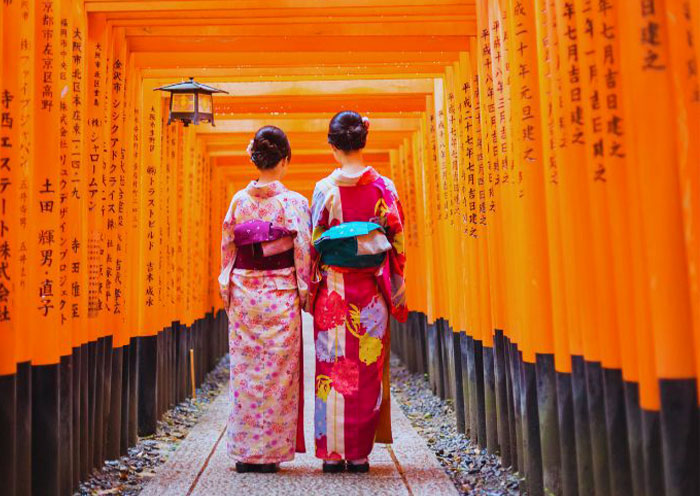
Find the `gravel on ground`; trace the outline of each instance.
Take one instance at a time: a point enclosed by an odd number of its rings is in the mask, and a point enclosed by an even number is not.
[[[423,375],[410,373],[396,357],[392,356],[391,363],[392,391],[406,416],[416,430],[425,440],[429,448],[433,451],[461,494],[473,496],[513,496],[520,495],[518,476],[502,466],[498,457],[488,453],[457,431],[454,408],[450,400],[443,400],[432,394],[428,381]],[[229,366],[228,357],[224,357],[197,390],[197,400],[188,399],[169,410],[158,423],[157,434],[139,438],[139,442],[128,450],[128,454],[117,460],[108,460],[100,470],[95,470],[90,478],[80,484],[75,496],[121,495],[126,496],[137,496],[156,471],[176,449],[216,397],[222,393],[228,382]]]
[[[429,448],[433,451],[461,494],[473,496],[506,496],[521,495],[519,488],[522,481],[512,471],[502,466],[499,458],[482,449],[465,435],[457,431],[455,410],[451,400],[443,400],[433,394],[428,381],[424,375],[412,373],[406,369],[398,358],[392,355],[391,362],[391,373],[392,391],[406,416],[416,430],[425,440]]]
[[[229,372],[229,360],[227,354],[207,376],[196,392],[196,399],[189,398],[166,412],[158,422],[157,432],[153,435],[140,438],[136,445],[128,449],[128,454],[117,460],[108,460],[100,470],[95,470],[89,479],[82,482],[74,495],[79,496],[118,495],[131,496],[139,494],[148,481],[153,477],[158,467],[162,465],[175,450],[211,404],[228,384]]]

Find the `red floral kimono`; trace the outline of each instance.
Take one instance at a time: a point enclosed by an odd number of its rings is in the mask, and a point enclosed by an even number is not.
[[[373,222],[383,227],[390,246],[383,263],[377,268],[351,268],[322,265],[319,253],[312,249],[313,270],[310,291],[310,304],[313,315],[316,356],[315,399],[315,444],[317,457],[326,460],[355,460],[367,457],[372,450],[374,442],[391,443],[388,363],[390,314],[404,322],[407,316],[403,274],[405,261],[402,213],[395,187],[389,179],[381,176],[371,167],[367,167],[359,175],[350,176],[338,169],[316,185],[312,202],[313,239],[317,240],[327,229],[346,222]]]

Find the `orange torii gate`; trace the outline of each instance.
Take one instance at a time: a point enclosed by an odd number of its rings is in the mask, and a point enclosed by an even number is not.
[[[2,58],[0,93],[0,472],[7,494],[66,494],[107,458],[116,458],[142,434],[152,433],[162,412],[189,394],[187,349],[195,349],[198,383],[226,350],[226,323],[216,287],[221,222],[231,196],[254,176],[244,150],[255,128],[272,122],[288,132],[294,153],[287,186],[310,197],[315,182],[333,168],[325,137],[328,118],[347,107],[373,119],[365,159],[395,180],[404,207],[407,229],[409,323],[394,328],[394,349],[414,370],[428,373],[435,392],[456,402],[458,427],[526,477],[528,494],[664,495],[698,492],[700,333],[700,7],[691,0],[595,1],[589,0],[353,0],[238,0],[6,0],[0,10]],[[167,125],[167,102],[154,88],[191,76],[231,93],[215,100],[217,127]]]

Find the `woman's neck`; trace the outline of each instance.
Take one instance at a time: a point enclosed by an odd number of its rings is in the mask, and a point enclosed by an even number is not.
[[[363,170],[366,166],[364,162],[363,157],[361,152],[345,155],[341,159],[341,170],[348,174],[355,174]]]
[[[281,168],[279,165],[272,169],[265,169],[259,170],[259,177],[256,181],[258,185],[264,185],[272,183],[276,181],[281,181],[283,173],[282,166]]]

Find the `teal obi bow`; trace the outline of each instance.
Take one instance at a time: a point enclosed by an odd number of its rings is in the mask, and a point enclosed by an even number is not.
[[[314,242],[314,246],[321,256],[321,263],[325,265],[356,268],[379,267],[384,261],[386,253],[358,254],[358,237],[367,235],[375,231],[385,232],[384,228],[376,223],[368,222],[346,222],[333,227],[327,230]]]

